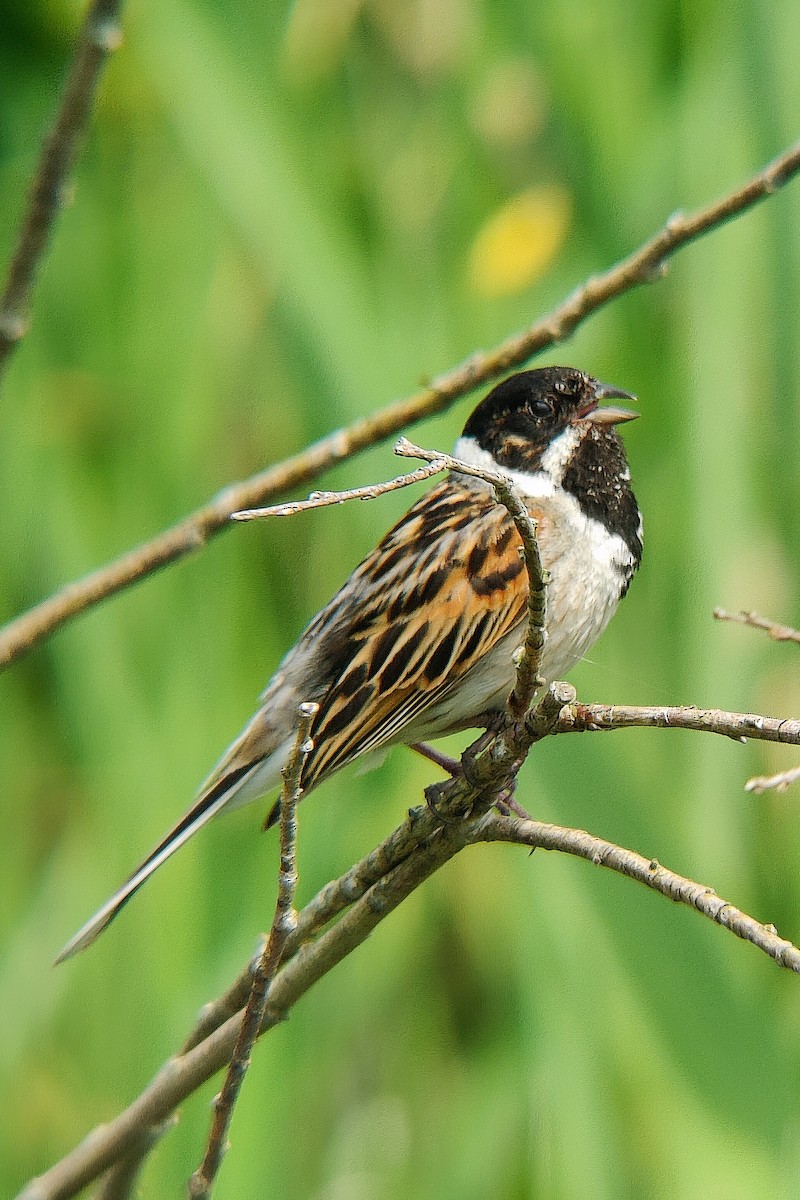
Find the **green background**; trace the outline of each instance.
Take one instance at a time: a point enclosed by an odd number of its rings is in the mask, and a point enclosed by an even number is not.
[[[800,8],[795,1],[497,0],[303,0],[299,5],[139,0],[125,12],[126,39],[103,80],[96,118],[37,288],[33,327],[6,374],[0,410],[0,606],[7,617],[171,523],[220,489],[382,405],[529,322],[647,237],[676,207],[692,208],[728,191],[798,136]],[[786,1198],[800,1195],[800,981],[701,917],[581,861],[501,846],[466,851],[392,917],[258,1048],[236,1115],[218,1197],[364,1198]],[[0,681],[0,1112],[0,1193],[9,1193],[132,1098],[248,956],[272,913],[277,843],[258,831],[264,804],[217,822],[167,866],[89,953],[53,971],[53,954],[183,810],[198,783],[246,719],[282,652],[409,499],[401,496],[233,530],[198,554],[92,611],[8,671]],[[678,256],[664,280],[626,296],[541,361],[574,363],[639,395],[644,419],[625,431],[647,533],[643,569],[609,631],[573,677],[583,699],[627,703],[691,703],[787,715],[800,712],[797,648],[711,619],[713,605],[753,608],[798,624],[800,182]],[[800,940],[800,790],[755,799],[742,791],[748,775],[797,764],[800,753],[678,732],[634,731],[551,741],[537,748],[522,775],[519,798],[541,818],[583,827],[655,857]],[[5,0],[0,18],[0,250],[7,261],[41,135],[53,110],[80,12],[61,0]],[[437,772],[399,749],[375,773],[338,775],[300,810],[301,901],[385,836]],[[481,226],[512,195],[551,182],[570,193],[572,221],[556,262],[523,293],[479,296],[466,279],[470,248]],[[210,1083],[147,1164],[141,1196],[180,1196],[207,1134]],[[350,486],[392,476],[399,467],[385,445],[326,475],[323,486]],[[449,448],[469,412],[470,400],[414,431],[425,445]]]

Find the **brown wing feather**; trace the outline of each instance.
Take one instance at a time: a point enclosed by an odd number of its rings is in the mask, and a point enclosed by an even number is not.
[[[305,765],[304,784],[307,789],[358,755],[400,738],[402,729],[454,687],[497,642],[525,618],[528,585],[519,536],[510,517],[487,490],[450,478],[426,494],[385,537],[303,636],[325,640],[328,634],[347,646],[340,673],[325,695],[312,735],[316,746]],[[350,611],[342,628],[343,608]]]

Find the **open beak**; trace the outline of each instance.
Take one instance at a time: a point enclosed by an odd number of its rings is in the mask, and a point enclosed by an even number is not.
[[[581,419],[588,420],[597,425],[614,425],[636,419],[640,414],[632,410],[612,405],[600,406],[604,400],[621,399],[636,402],[636,396],[622,389],[600,383],[595,387],[592,399],[578,414]]]

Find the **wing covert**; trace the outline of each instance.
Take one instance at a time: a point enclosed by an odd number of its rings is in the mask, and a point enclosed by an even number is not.
[[[312,734],[315,746],[305,766],[304,785],[307,789],[357,756],[399,739],[402,729],[440,700],[507,634],[525,619],[528,582],[519,536],[511,518],[488,490],[450,477],[419,500],[357,569],[331,604],[319,614],[302,639],[334,639],[342,646],[341,667],[323,700]]]

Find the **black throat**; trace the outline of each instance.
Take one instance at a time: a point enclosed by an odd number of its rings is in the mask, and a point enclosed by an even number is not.
[[[584,514],[600,522],[611,533],[621,537],[630,550],[636,567],[640,561],[642,549],[640,512],[630,484],[630,471],[621,440],[614,430],[593,427],[587,432],[567,465],[562,480],[562,487],[576,499]]]

